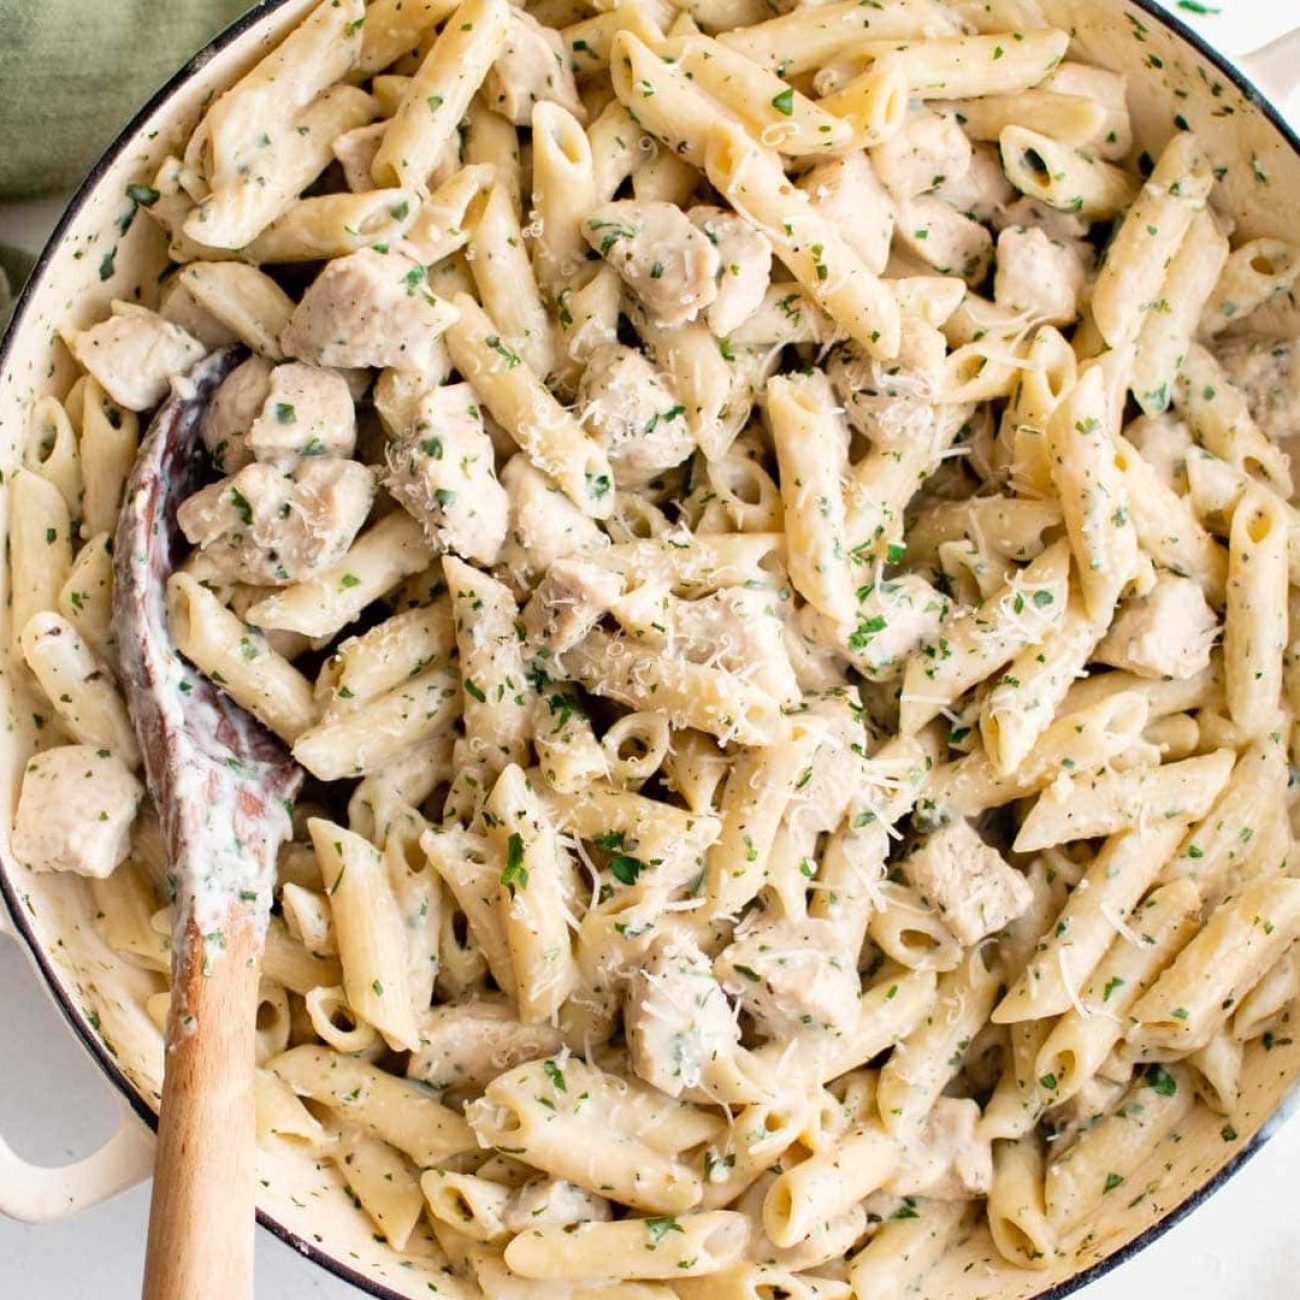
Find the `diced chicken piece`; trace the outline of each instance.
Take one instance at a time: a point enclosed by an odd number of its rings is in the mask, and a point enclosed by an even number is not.
[[[767,237],[733,213],[711,206],[696,206],[686,213],[693,223],[709,240],[718,252],[720,263],[717,296],[707,311],[707,323],[712,333],[719,337],[727,337],[754,314],[762,303],[770,281],[773,250]]]
[[[777,606],[781,597],[772,590],[736,587],[726,588],[698,600],[680,600],[673,604],[672,629],[674,650],[693,662],[708,662],[734,672],[745,671],[747,679],[787,707],[799,700],[799,686],[785,648],[784,628]]]
[[[542,24],[530,14],[514,7],[511,12],[508,33],[504,47],[488,72],[484,87],[484,96],[489,106],[517,126],[530,126],[534,104],[552,101],[566,109],[581,121],[586,121],[586,112],[578,93],[563,38],[559,32]]]
[[[898,245],[942,274],[959,276],[973,287],[985,279],[992,261],[993,239],[984,225],[965,216],[943,200],[931,194],[923,194],[911,199],[899,199],[895,238]]]
[[[1004,229],[998,237],[996,248],[997,267],[994,284],[994,298],[998,305],[1013,311],[1030,313],[1035,321],[1058,325],[1070,324],[1077,318],[1080,295],[1086,282],[1087,270],[1074,244],[1067,241],[1054,241],[1041,230],[1033,227],[1012,226]]]
[[[172,379],[184,373],[205,355],[204,345],[178,326],[154,312],[134,304],[114,300],[111,316],[86,330],[71,335],[67,342],[75,358],[99,383],[116,403],[137,413],[157,405],[166,396]]]
[[[46,750],[29,759],[25,769],[11,843],[16,858],[35,871],[68,871],[99,879],[107,878],[129,852],[131,826],[145,789],[121,760],[107,750],[85,745],[67,745]]]
[[[584,225],[584,235],[591,246],[614,267],[660,326],[674,326],[695,320],[717,298],[717,278],[721,262],[718,251],[677,205],[660,201],[613,200],[591,212]]]
[[[513,1193],[502,1214],[503,1225],[513,1234],[546,1225],[563,1225],[594,1221],[608,1221],[612,1216],[612,1208],[608,1200],[564,1180],[538,1179],[529,1182]]]
[[[1200,585],[1192,579],[1163,572],[1148,593],[1127,598],[1094,655],[1094,659],[1148,678],[1186,680],[1207,667],[1218,630],[1217,618],[1206,600]]]
[[[864,152],[858,151],[816,166],[800,179],[797,186],[807,194],[814,208],[832,222],[869,269],[878,274],[884,271],[888,260],[895,219],[895,205]]]
[[[274,367],[270,377],[270,390],[261,412],[248,431],[247,445],[255,459],[289,471],[303,458],[351,456],[356,444],[356,424],[352,397],[347,381],[338,372],[292,362]]]
[[[1182,495],[1188,488],[1186,468],[1187,455],[1195,443],[1187,425],[1170,414],[1165,413],[1157,416],[1140,416],[1125,427],[1124,436],[1167,485]]]
[[[727,998],[714,975],[709,962],[691,938],[683,936],[660,936],[651,946],[644,962],[631,974],[624,1009],[624,1027],[633,1069],[640,1078],[672,1097],[714,1097],[720,1101],[734,1095],[741,1033]]]
[[[601,346],[591,354],[579,386],[577,406],[584,424],[606,448],[619,487],[642,485],[664,470],[682,463],[696,448],[686,422],[684,408],[646,357],[637,350],[616,343]]]
[[[809,633],[816,635],[822,628],[841,654],[868,680],[889,681],[900,677],[908,657],[916,653],[922,645],[935,639],[950,607],[948,599],[917,574],[905,574],[865,586],[859,591],[856,623],[836,625],[809,605],[799,615]]]
[[[500,477],[510,499],[507,538],[501,559],[518,587],[531,588],[556,560],[571,555],[588,555],[609,546],[609,539],[596,522],[574,505],[554,482],[530,463],[525,455],[519,453],[505,465]]]
[[[530,643],[543,645],[555,655],[562,654],[582,641],[601,619],[622,592],[622,579],[616,572],[580,558],[555,560],[533,593],[523,613],[523,626],[526,638]]]
[[[439,338],[456,317],[455,309],[435,296],[428,287],[427,269],[403,255],[369,248],[329,261],[305,292],[280,340],[285,354],[318,365],[342,367],[386,367],[425,370],[436,357]]]
[[[971,163],[972,149],[970,141],[956,121],[924,108],[910,114],[900,130],[888,140],[869,150],[871,162],[882,184],[898,199],[910,199],[946,183],[962,180]]]
[[[1216,342],[1215,352],[1226,372],[1244,393],[1251,415],[1262,432],[1271,440],[1277,442],[1300,435],[1300,340],[1293,338],[1250,336],[1222,338]]]
[[[878,361],[868,356],[853,344],[845,344],[835,349],[828,358],[825,369],[851,426],[877,446],[887,449],[910,447],[930,436],[935,422],[935,411],[941,380],[938,367],[916,367]]]
[[[903,874],[925,900],[939,911],[946,925],[963,946],[971,946],[1023,914],[1032,902],[1032,890],[1024,876],[1009,865],[995,849],[985,843],[966,821],[960,820],[932,834],[903,864]]]
[[[466,1004],[435,1006],[426,1013],[420,1025],[420,1047],[408,1059],[407,1075],[439,1090],[454,1088],[469,1091],[478,1091],[498,1075],[528,1061],[542,1059],[559,1051],[562,1045],[559,1030],[548,1024],[522,1024],[506,997],[483,997]]]
[[[999,230],[1011,226],[1021,226],[1041,229],[1050,239],[1061,241],[1080,241],[1086,238],[1090,228],[1087,221],[1075,214],[1051,207],[1028,196],[1022,197],[995,216],[993,223]]]
[[[252,461],[253,457],[247,446],[247,433],[261,413],[271,389],[272,362],[255,353],[235,368],[217,388],[202,418],[201,437],[217,468],[224,474],[233,473]]]
[[[761,1033],[771,1037],[786,1037],[810,1026],[845,1032],[858,1016],[861,987],[854,956],[841,941],[835,924],[827,920],[805,919],[757,926],[728,946],[714,962],[714,972],[727,990],[737,997],[754,1019]]]
[[[368,192],[376,188],[371,169],[375,157],[389,125],[389,120],[383,120],[347,131],[336,137],[331,146],[335,157],[341,166],[348,189],[354,193]]]
[[[382,477],[383,486],[422,526],[431,544],[440,551],[449,551],[483,565],[494,564],[506,537],[509,508],[508,495],[496,477],[494,452],[475,393],[468,383],[430,389],[416,404],[413,423],[407,432],[389,441],[386,451],[387,470]]]
[[[201,435],[219,470],[231,474],[257,459],[289,472],[303,457],[351,455],[356,443],[356,427],[352,397],[346,380],[338,372],[292,362],[276,366],[256,354],[237,367],[217,389],[202,422]]]
[[[225,580],[259,585],[284,585],[301,579],[343,556],[368,516],[374,491],[373,471],[354,461],[330,458],[303,461],[291,476],[257,462],[191,496],[178,510],[178,522],[188,541],[200,547],[213,572]]]
[[[973,147],[969,167],[961,177],[948,177],[932,191],[934,197],[942,199],[964,215],[983,224],[991,224],[1016,200],[1017,192],[1006,179],[996,147],[980,144]]]
[[[976,1129],[981,1113],[979,1105],[975,1100],[940,1097],[923,1121],[917,1134],[903,1145],[901,1163],[885,1184],[885,1189],[897,1195],[920,1197],[949,1201],[973,1199],[987,1195],[991,1187],[993,1171],[991,1139],[978,1137]]]

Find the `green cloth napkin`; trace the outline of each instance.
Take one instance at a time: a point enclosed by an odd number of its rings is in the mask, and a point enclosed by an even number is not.
[[[0,0],[0,197],[13,198],[69,191],[79,182],[129,118],[169,76],[217,32],[250,6],[250,0]]]
[[[179,68],[213,36],[251,6],[251,0],[0,0],[0,201],[71,192],[134,113]],[[7,245],[0,213],[0,326],[31,265],[31,252]]]

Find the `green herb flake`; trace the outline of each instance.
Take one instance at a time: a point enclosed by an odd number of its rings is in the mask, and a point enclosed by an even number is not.
[[[684,1233],[685,1231],[678,1222],[676,1217],[672,1215],[666,1215],[645,1219],[645,1226],[650,1242],[649,1248],[653,1249],[659,1245],[667,1235],[673,1232]]]
[[[501,882],[509,891],[512,898],[518,889],[525,889],[528,884],[529,873],[524,864],[524,850],[522,838],[518,833],[511,833],[508,839],[506,865],[500,877]]]

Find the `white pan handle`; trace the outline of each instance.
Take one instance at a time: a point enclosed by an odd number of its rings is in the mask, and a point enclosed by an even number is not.
[[[1285,117],[1295,123],[1300,122],[1300,99],[1296,96],[1300,88],[1300,28],[1296,28],[1254,51],[1241,56],[1236,60],[1244,72]]]
[[[47,1222],[71,1216],[144,1181],[152,1172],[154,1137],[123,1100],[116,1130],[90,1157],[59,1167],[38,1166],[20,1158],[0,1136],[0,1214],[33,1223]],[[13,925],[0,898],[0,935],[16,938]]]

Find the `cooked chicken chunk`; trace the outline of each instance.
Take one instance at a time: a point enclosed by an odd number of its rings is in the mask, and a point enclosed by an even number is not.
[[[799,699],[798,685],[785,646],[783,623],[777,609],[780,597],[773,591],[754,588],[728,587],[701,599],[669,601],[672,650],[695,662],[708,662],[734,672],[745,671],[748,679],[786,706]]]
[[[203,419],[201,434],[219,470],[231,474],[256,459],[289,472],[303,457],[352,455],[356,440],[355,416],[351,394],[345,379],[335,371],[291,362],[276,366],[255,355],[236,368],[219,387]]]
[[[869,155],[876,174],[888,190],[898,199],[910,199],[948,182],[959,181],[970,167],[972,147],[968,138],[956,121],[923,108],[910,114],[899,131],[888,140],[870,149]]]
[[[772,257],[771,245],[767,237],[733,213],[711,206],[696,206],[686,214],[718,251],[720,267],[716,298],[707,310],[707,321],[712,334],[725,338],[752,316],[762,303],[770,280]]]
[[[546,1225],[560,1225],[609,1220],[613,1213],[608,1200],[564,1180],[542,1178],[528,1182],[513,1193],[503,1212],[503,1223],[509,1231],[516,1233]]]
[[[678,206],[667,202],[620,200],[607,203],[591,212],[583,228],[587,241],[614,267],[660,326],[672,326],[692,321],[715,301],[721,260],[718,251]]]
[[[684,408],[646,357],[634,349],[613,342],[592,352],[578,389],[578,409],[584,424],[606,448],[618,486],[637,486],[654,478],[657,474],[682,462],[696,449],[686,422]]]
[[[888,261],[895,220],[895,205],[864,152],[859,151],[814,167],[797,184],[807,194],[814,207],[832,222],[869,269],[878,274],[883,272]]]
[[[855,623],[836,624],[811,606],[805,606],[799,617],[806,630],[816,638],[832,644],[864,677],[874,681],[892,681],[901,675],[908,658],[919,650],[921,645],[934,640],[950,608],[948,599],[918,575],[904,573],[895,578],[865,585],[859,592]]]
[[[523,613],[523,627],[528,643],[545,646],[552,654],[559,655],[580,643],[606,613],[622,591],[622,579],[614,571],[580,558],[568,558],[554,561],[533,593]]]
[[[67,341],[75,358],[99,383],[115,402],[132,411],[142,411],[157,405],[166,396],[171,380],[189,369],[206,354],[204,346],[185,331],[154,312],[134,304],[114,300],[111,316],[86,330],[71,335]]]
[[[531,588],[556,560],[565,556],[590,554],[609,545],[609,539],[596,523],[571,502],[554,481],[533,466],[523,454],[518,454],[505,465],[500,476],[509,498],[509,516],[507,537],[501,560],[519,585]]]
[[[1078,215],[1048,206],[1028,196],[1023,196],[1014,203],[996,215],[993,224],[999,229],[1014,226],[1021,226],[1039,228],[1051,239],[1059,241],[1083,241],[1089,232],[1089,223]]]
[[[935,423],[936,402],[942,380],[938,364],[917,366],[876,361],[851,343],[835,348],[824,367],[851,426],[871,440],[874,445],[889,449],[909,447],[930,436]]]
[[[431,389],[416,404],[413,423],[405,433],[390,440],[386,450],[387,470],[382,477],[383,486],[422,525],[431,544],[440,551],[449,551],[486,566],[495,562],[506,535],[509,506],[507,492],[496,478],[493,449],[474,390],[468,383]]]
[[[488,72],[484,87],[484,97],[489,106],[517,126],[530,126],[534,104],[554,101],[582,121],[586,121],[586,112],[578,93],[563,37],[555,29],[543,25],[530,14],[516,8],[511,11],[508,35],[503,49]]]
[[[1184,680],[1207,668],[1219,625],[1197,581],[1163,572],[1147,594],[1131,596],[1123,602],[1110,628],[1094,655],[1097,660],[1148,678]]]
[[[1068,324],[1077,317],[1080,296],[1087,277],[1085,265],[1074,244],[1067,241],[1054,241],[1039,228],[1010,225],[1001,232],[996,244],[997,267],[994,284],[994,297],[998,305],[1013,311],[1029,313],[1035,321],[1058,325]]]
[[[200,434],[217,468],[224,474],[232,473],[251,462],[253,457],[247,446],[247,433],[262,412],[271,390],[272,362],[256,353],[235,368],[217,388],[203,415]]]
[[[844,1032],[858,1017],[861,988],[855,957],[843,943],[832,921],[806,919],[757,926],[728,946],[713,963],[716,976],[753,1017],[761,1033],[771,1037],[786,1037],[810,1025]]]
[[[903,863],[902,872],[926,901],[938,909],[946,925],[963,946],[971,946],[989,934],[997,932],[1026,911],[1032,901],[1032,891],[1024,876],[1006,863],[998,851],[985,843],[966,821],[960,820],[934,833]]]
[[[128,855],[131,827],[145,789],[121,759],[104,749],[86,745],[66,745],[43,751],[30,759],[25,768],[11,845],[17,859],[35,871],[69,871],[102,880]]]
[[[1017,193],[1006,178],[996,146],[990,145],[974,145],[969,166],[961,177],[947,176],[932,192],[934,197],[940,198],[965,216],[985,224],[993,224],[1017,197]]]
[[[1300,339],[1252,336],[1225,338],[1216,343],[1215,352],[1223,368],[1245,394],[1250,413],[1263,433],[1275,442],[1300,435]]]
[[[985,226],[971,219],[932,194],[921,194],[913,199],[899,199],[895,243],[944,275],[960,276],[974,287],[984,280],[992,263],[993,240]]]
[[[248,431],[248,446],[255,459],[290,471],[302,458],[351,456],[356,444],[356,427],[352,397],[346,380],[335,371],[291,362],[275,367],[270,378],[270,392],[260,414]]]
[[[991,1187],[993,1170],[991,1140],[977,1136],[976,1129],[981,1113],[979,1104],[975,1100],[940,1097],[922,1123],[918,1132],[904,1144],[900,1164],[884,1185],[886,1190],[901,1196],[916,1196],[948,1201],[972,1199],[987,1195]]]
[[[429,291],[427,269],[403,255],[368,248],[328,262],[304,294],[280,340],[286,355],[319,365],[343,367],[392,367],[423,370],[435,359],[438,339],[455,317],[455,309]]]
[[[178,510],[178,522],[188,541],[200,547],[211,572],[223,580],[260,585],[285,585],[332,563],[345,553],[368,515],[374,491],[372,470],[354,461],[330,458],[303,461],[291,475],[255,461],[236,474],[204,488],[184,502]]]
[[[643,1080],[671,1096],[725,1102],[759,1099],[765,1091],[753,1077],[753,1067],[740,1045],[740,1030],[727,999],[706,958],[691,938],[684,936],[662,936],[654,941],[643,964],[631,974],[624,1010],[624,1025],[633,1069]]]
[[[500,1074],[520,1064],[552,1055],[562,1047],[559,1030],[547,1024],[522,1024],[505,996],[477,998],[469,1004],[435,1006],[426,1013],[420,1025],[420,1047],[408,1060],[407,1075],[440,1090],[448,1088],[479,1090]]]

